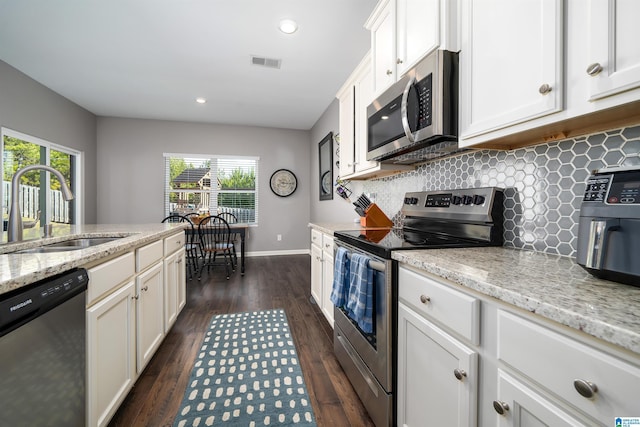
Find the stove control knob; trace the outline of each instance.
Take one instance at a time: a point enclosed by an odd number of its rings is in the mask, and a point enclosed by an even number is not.
[[[465,205],[469,205],[473,202],[473,198],[472,196],[464,195],[462,198],[462,203]]]
[[[479,195],[474,195],[473,198],[473,204],[476,205],[482,205],[485,201],[485,196]]]
[[[460,196],[454,195],[452,198],[451,203],[454,205],[460,205],[462,201],[462,198]]]
[[[409,197],[405,197],[404,200],[404,204],[409,205],[411,204],[411,199],[413,199]]]

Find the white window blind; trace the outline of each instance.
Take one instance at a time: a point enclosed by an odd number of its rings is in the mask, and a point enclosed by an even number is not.
[[[175,214],[204,213],[217,214],[225,212],[234,214],[239,222],[256,224],[258,220],[258,157],[233,156],[222,156],[165,154],[165,215]]]

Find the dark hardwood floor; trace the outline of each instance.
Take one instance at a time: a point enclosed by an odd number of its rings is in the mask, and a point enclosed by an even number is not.
[[[201,282],[196,279],[187,281],[187,304],[160,347],[111,421],[109,427],[152,426],[171,426],[175,415],[179,408],[196,355],[212,316],[218,314],[280,308],[285,309],[293,337],[318,426],[351,426],[374,427],[360,401],[341,368],[333,353],[332,330],[318,307],[310,302],[310,257],[306,255],[247,258],[246,263],[246,273],[243,277],[237,271],[226,281],[223,267],[218,267],[209,274],[204,273]]]

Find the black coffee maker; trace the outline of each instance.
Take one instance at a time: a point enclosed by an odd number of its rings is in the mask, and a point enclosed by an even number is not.
[[[640,286],[640,166],[631,168],[610,168],[597,171],[589,177],[580,213],[576,262],[596,277],[637,286]]]

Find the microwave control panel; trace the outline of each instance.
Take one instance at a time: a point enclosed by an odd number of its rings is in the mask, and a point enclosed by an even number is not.
[[[593,175],[588,179],[584,198],[584,202],[599,202],[611,205],[640,205],[640,171],[626,171],[626,172],[603,175]]]

